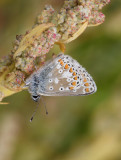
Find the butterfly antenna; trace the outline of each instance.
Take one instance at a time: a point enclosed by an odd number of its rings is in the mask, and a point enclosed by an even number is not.
[[[36,113],[39,106],[39,103],[38,103],[34,112],[33,113],[32,117],[31,117],[30,121],[31,123]]]
[[[45,109],[46,113],[47,116],[48,113],[45,102],[42,96],[41,95],[41,99]]]

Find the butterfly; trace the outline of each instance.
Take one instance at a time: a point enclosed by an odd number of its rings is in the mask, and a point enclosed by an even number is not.
[[[61,53],[56,57],[51,60],[47,61],[47,63],[46,63],[31,75],[25,82],[29,92],[30,93],[33,100],[37,102],[40,98],[40,96],[75,96],[88,95],[96,92],[97,88],[95,83],[93,79],[89,73],[74,59],[70,56],[69,55],[65,55]]]

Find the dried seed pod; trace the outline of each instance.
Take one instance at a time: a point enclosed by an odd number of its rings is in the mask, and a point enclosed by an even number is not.
[[[53,27],[51,26],[55,26],[52,24],[43,24],[39,25],[34,28],[30,31],[31,32],[24,36],[24,37],[20,43],[18,48],[16,52],[14,54],[14,60],[15,58],[15,57],[20,56],[22,52],[23,51],[34,42],[35,38],[36,40],[38,36],[39,37],[42,33],[44,31],[48,28]]]
[[[94,11],[90,17],[88,26],[90,27],[93,26],[97,26],[103,23],[105,19],[105,15],[103,13],[96,11]]]
[[[50,27],[49,29],[46,30],[47,26],[43,25],[39,25],[38,27],[37,27],[33,30],[27,35],[25,36],[21,42],[19,47],[17,51],[16,51],[14,55],[15,63],[15,67],[20,70],[26,72],[28,74],[32,73],[32,72],[35,68],[35,62],[36,58],[40,57],[40,63],[44,61],[46,57],[46,55],[53,46],[55,42],[57,42],[60,38],[61,37],[60,34],[57,33],[57,31],[56,27]],[[44,27],[41,30],[41,31],[45,29],[46,31],[40,33],[40,28],[40,26]],[[53,24],[49,25],[48,24],[48,27],[50,26]]]
[[[12,72],[8,73],[5,77],[4,86],[8,89],[12,91],[18,91],[22,90],[21,86],[25,77],[25,74],[22,72],[18,70],[13,70]]]
[[[51,23],[54,17],[54,14],[55,12],[51,5],[46,5],[44,9],[41,14],[37,16],[36,24],[50,23]]]
[[[12,64],[12,56],[10,55],[6,55],[8,56],[4,56],[0,61],[0,77],[8,68],[8,66]]]

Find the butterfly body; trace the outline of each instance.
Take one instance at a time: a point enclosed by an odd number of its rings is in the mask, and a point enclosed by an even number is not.
[[[75,96],[92,94],[92,93],[96,92],[97,88],[95,83],[89,73],[75,60],[71,57],[67,55],[61,54],[60,53],[57,57],[52,60],[47,62],[44,66],[40,68],[29,77],[26,81],[26,87],[27,85],[29,91],[32,96],[32,97],[36,102],[36,97],[37,99],[38,100],[41,95],[46,96]],[[35,99],[33,98],[34,96],[35,98]]]

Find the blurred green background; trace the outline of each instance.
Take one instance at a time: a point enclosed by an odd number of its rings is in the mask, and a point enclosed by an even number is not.
[[[9,105],[0,105],[0,160],[121,160],[121,0],[111,0],[110,4],[104,7],[103,12],[106,16],[105,22],[101,25],[96,27],[88,28],[86,30],[79,38],[67,45],[66,54],[68,54],[79,61],[88,71],[93,77],[97,85],[98,90],[95,94],[81,97],[44,97],[44,98],[49,114],[47,117],[42,103],[40,100],[40,107],[32,123],[28,122],[32,114],[36,107],[36,104],[31,99],[30,95],[27,90],[9,97],[4,100],[10,103]],[[12,48],[12,44],[17,34],[22,34],[33,25],[35,18],[41,11],[45,4],[50,4],[57,10],[59,10],[63,4],[63,0],[0,0],[0,56],[7,55]],[[51,52],[59,53],[58,47],[55,47]]]

